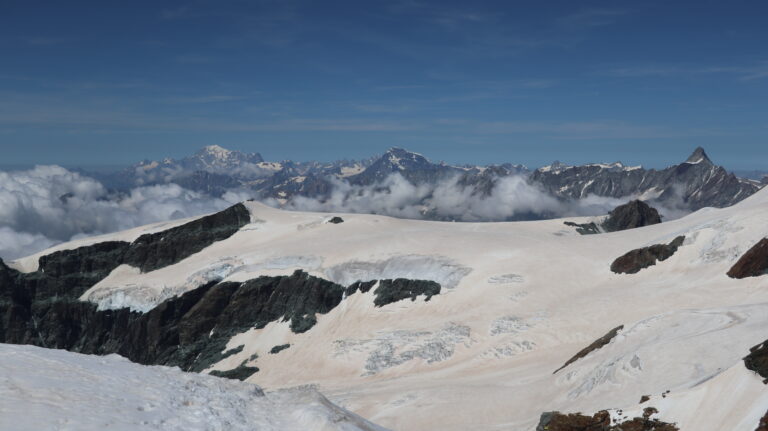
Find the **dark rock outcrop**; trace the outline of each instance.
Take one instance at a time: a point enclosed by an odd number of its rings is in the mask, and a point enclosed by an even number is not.
[[[78,297],[93,285],[105,277],[115,268],[120,265],[126,252],[130,246],[128,242],[110,241],[68,250],[59,251],[40,257],[38,261],[39,265],[38,271],[26,277],[28,289],[33,297],[42,298],[57,296]]]
[[[645,203],[639,200],[635,200],[619,206],[612,210],[607,219],[602,223],[602,227],[608,232],[612,232],[641,227],[649,225],[661,223],[661,218],[657,210]]]
[[[613,422],[609,412],[604,410],[598,412],[592,416],[588,416],[578,413],[565,414],[558,412],[546,412],[541,415],[536,431],[679,431],[675,424],[663,422],[657,419],[651,419],[652,414],[659,413],[654,407],[647,407],[643,413],[643,417],[637,417],[617,423]]]
[[[0,262],[0,342],[63,349],[86,354],[104,354],[117,353],[137,363],[177,366],[186,371],[200,372],[227,357],[242,352],[242,346],[224,351],[232,336],[252,328],[261,328],[273,321],[289,321],[291,329],[297,333],[308,331],[317,322],[316,315],[329,312],[341,302],[345,292],[368,291],[377,281],[358,282],[348,288],[298,271],[290,276],[261,277],[243,282],[212,282],[165,301],[146,313],[133,312],[128,309],[98,310],[96,304],[77,301],[80,295],[120,263],[119,255],[130,247],[127,243],[103,243],[83,248],[51,254],[41,260],[41,270],[33,273],[21,273]],[[428,281],[398,279],[383,281],[376,300],[383,304],[424,294],[429,298],[440,291],[440,284]],[[253,374],[255,368],[243,365],[231,374],[237,378]]]
[[[362,293],[367,293],[377,282],[377,280],[365,281],[367,282],[358,281],[348,286],[345,291],[345,296],[349,296],[359,291]]]
[[[433,281],[423,280],[414,280],[399,278],[394,280],[380,280],[378,286],[374,291],[375,296],[374,304],[379,307],[405,299],[409,298],[414,302],[419,295],[426,295],[425,301],[429,301],[433,295],[439,294],[441,289],[441,285]]]
[[[283,344],[281,345],[273,346],[269,353],[272,354],[276,354],[290,347],[290,344]]]
[[[764,383],[768,384],[768,340],[764,341],[764,342],[752,347],[749,354],[743,358],[746,367],[751,370],[757,373],[764,378]]]
[[[599,228],[596,223],[593,222],[581,224],[578,224],[574,222],[565,221],[564,223],[566,226],[575,227],[577,232],[582,235],[586,235],[597,234],[601,233]]]
[[[79,301],[69,296],[36,297],[29,295],[24,286],[26,276],[3,265],[0,274],[0,342],[19,344],[33,344],[43,347],[64,349],[87,354],[102,354],[117,353],[137,363],[178,366],[186,371],[201,371],[228,356],[237,353],[237,349],[222,352],[231,336],[254,327],[261,328],[271,321],[283,320],[291,322],[291,328],[296,332],[306,331],[316,322],[315,313],[326,313],[340,303],[344,288],[332,282],[316,278],[299,271],[290,276],[274,277],[261,277],[241,283],[211,283],[165,301],[145,314],[123,309],[98,311],[95,304]]]
[[[618,258],[611,264],[611,272],[631,274],[639,272],[642,269],[655,265],[657,261],[663,261],[672,256],[683,243],[685,238],[684,236],[678,236],[668,244],[657,244],[647,247],[633,250]]]
[[[244,381],[252,375],[259,371],[259,367],[250,367],[242,364],[237,367],[233,369],[224,371],[213,370],[208,373],[213,376]]]
[[[616,336],[621,329],[623,329],[623,325],[614,328],[606,334],[596,340],[588,346],[577,353],[567,361],[566,360],[565,364],[553,372],[554,374],[576,361],[586,356],[593,351],[597,350],[606,345]]]
[[[740,279],[748,277],[754,277],[768,274],[768,238],[764,238],[748,250],[732,267],[728,272],[727,275],[732,278]]]
[[[250,212],[243,204],[239,203],[223,211],[200,218],[180,226],[160,232],[142,235],[133,242],[123,259],[123,263],[140,268],[144,272],[155,270],[178,262],[200,251],[215,242],[228,238],[242,227],[250,222]]]
[[[657,210],[645,203],[639,200],[634,200],[613,209],[608,216],[599,226],[594,222],[579,224],[567,221],[563,223],[568,226],[575,227],[577,232],[583,235],[596,234],[603,232],[612,232],[630,229],[654,224],[661,223],[661,218]]]
[[[87,289],[104,278],[121,263],[130,263],[146,271],[173,264],[215,242],[230,236],[250,220],[250,213],[241,203],[226,210],[159,233],[144,235],[134,242],[105,242],[75,249],[56,252],[40,258],[38,272],[22,273],[9,267],[0,259],[0,342],[63,349],[86,354],[119,354],[137,363],[177,366],[186,371],[202,371],[225,358],[240,352],[243,346],[224,351],[229,340],[233,335],[277,321],[288,321],[293,332],[300,333],[309,330],[317,321],[316,314],[326,314],[340,303],[346,294],[369,291],[377,281],[359,282],[347,287],[297,271],[289,276],[255,278],[244,282],[212,282],[161,303],[146,313],[133,312],[129,309],[99,310],[95,304],[77,300]],[[376,291],[376,302],[379,306],[403,299],[425,295],[427,300],[440,292],[440,285],[431,281],[398,279],[382,281]],[[256,368],[243,365],[230,374],[238,378],[252,374]]]

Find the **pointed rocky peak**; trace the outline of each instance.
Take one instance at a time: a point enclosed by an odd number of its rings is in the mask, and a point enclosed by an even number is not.
[[[702,147],[697,147],[694,151],[688,158],[685,162],[689,164],[697,164],[702,163],[713,164]]]

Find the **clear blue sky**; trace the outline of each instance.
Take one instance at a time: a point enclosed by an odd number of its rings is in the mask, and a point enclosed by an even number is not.
[[[484,163],[507,161],[537,166],[558,159],[573,163],[622,160],[654,167],[682,160],[699,144],[719,163],[733,169],[768,168],[768,2],[762,1],[399,1],[66,1],[0,0],[0,147],[3,163],[121,164],[145,158],[180,157],[208,144],[261,153],[268,159],[323,160],[366,157],[399,145],[440,161]]]

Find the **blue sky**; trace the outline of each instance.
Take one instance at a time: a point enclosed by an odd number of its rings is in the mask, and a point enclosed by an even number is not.
[[[681,161],[699,144],[719,163],[733,169],[768,169],[768,32],[765,25],[768,3],[761,1],[473,1],[261,1],[45,2],[0,0],[0,147],[3,164],[58,163],[67,165],[126,164],[145,158],[180,157],[208,144],[261,153],[268,159],[323,160],[368,157],[395,145],[423,153],[434,160],[474,163],[512,162],[538,166],[557,159],[573,163],[622,160],[654,167]]]

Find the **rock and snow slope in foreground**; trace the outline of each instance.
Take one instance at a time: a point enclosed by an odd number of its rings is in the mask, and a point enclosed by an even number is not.
[[[315,383],[332,401],[385,427],[401,430],[534,430],[542,411],[588,412],[614,408],[631,413],[653,405],[663,421],[677,422],[681,430],[754,430],[768,408],[768,388],[741,361],[751,347],[768,338],[768,276],[732,280],[725,273],[746,250],[768,234],[768,192],[767,188],[731,208],[702,210],[675,221],[620,232],[582,236],[564,226],[562,220],[483,224],[412,221],[372,215],[343,215],[344,223],[331,225],[327,214],[285,212],[249,202],[252,221],[235,234],[171,266],[144,273],[123,264],[82,296],[107,308],[126,306],[145,311],[161,301],[212,280],[242,281],[261,275],[290,275],[296,268],[345,285],[354,281],[403,277],[438,281],[443,290],[426,302],[421,298],[374,307],[373,291],[351,295],[326,314],[317,314],[317,324],[305,333],[292,333],[287,322],[277,322],[233,336],[226,349],[244,348],[216,364],[212,369],[229,370],[259,354],[251,364],[261,369],[247,380],[270,390]],[[684,244],[669,258],[635,274],[614,274],[609,269],[613,260],[631,250],[655,244],[666,244],[684,234]],[[567,359],[619,324],[625,326],[609,344],[553,374]],[[35,257],[12,263],[14,267],[28,271],[35,269]],[[271,355],[272,347],[286,344],[291,347]],[[651,401],[637,404],[642,395],[651,395]]]
[[[333,404],[312,388],[308,387],[265,393],[256,385],[192,373],[185,373],[170,367],[136,365],[117,355],[99,357],[37,347],[0,344],[0,429],[5,430],[177,430],[296,430],[381,431],[385,430]]]

